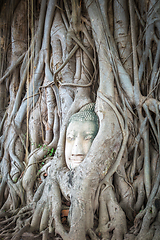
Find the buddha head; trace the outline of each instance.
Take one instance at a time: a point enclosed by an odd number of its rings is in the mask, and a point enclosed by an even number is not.
[[[99,127],[98,121],[98,117],[94,110],[95,106],[94,102],[89,104],[85,105],[79,112],[73,115],[72,116],[69,121],[66,134],[65,155],[67,167],[71,170],[75,168],[83,161],[89,150],[94,139],[97,134]]]

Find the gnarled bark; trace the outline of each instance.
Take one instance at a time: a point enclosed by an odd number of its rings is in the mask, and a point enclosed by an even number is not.
[[[74,239],[80,240],[89,239],[155,239],[159,233],[159,183],[160,179],[159,168],[160,133],[159,120],[159,50],[160,44],[159,3],[154,0],[137,2],[121,0],[114,0],[112,5],[109,1],[102,0],[38,1],[31,2],[23,0],[12,2],[13,12],[9,11],[7,18],[7,11],[8,1],[0,3],[0,18],[5,23],[1,30],[1,36],[0,111],[0,212],[0,238],[7,237],[19,240],[25,231],[35,232],[39,231],[43,239],[47,239],[50,235],[59,234],[63,240]],[[95,101],[95,108],[99,121],[99,130],[86,157],[80,165],[72,171],[68,169],[65,160],[65,139],[66,131],[70,117],[84,106]],[[68,217],[64,215],[63,209],[69,211]]]

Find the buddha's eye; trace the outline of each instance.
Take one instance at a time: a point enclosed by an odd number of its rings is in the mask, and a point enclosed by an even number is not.
[[[93,135],[86,135],[84,139],[87,140],[93,140],[94,136],[93,138]]]
[[[67,136],[67,140],[70,141],[72,141],[76,138],[73,136]]]

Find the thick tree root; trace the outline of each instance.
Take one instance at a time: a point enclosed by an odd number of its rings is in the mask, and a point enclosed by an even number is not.
[[[29,224],[25,226],[14,236],[13,236],[11,240],[20,240],[21,237],[23,233],[29,230],[30,226]]]

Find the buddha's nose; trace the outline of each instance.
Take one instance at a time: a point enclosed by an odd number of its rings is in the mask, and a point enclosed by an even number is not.
[[[74,140],[74,144],[72,150],[72,155],[84,155],[83,144],[82,143],[82,139],[80,137],[76,137],[75,142]]]

